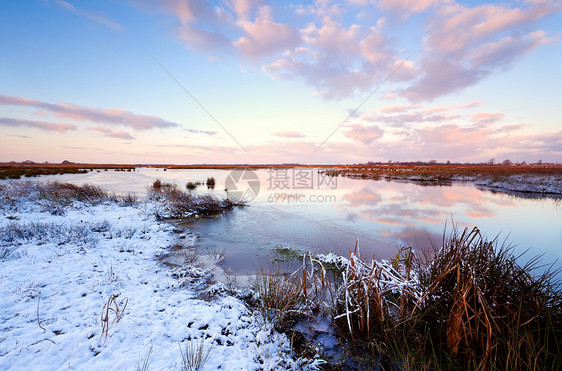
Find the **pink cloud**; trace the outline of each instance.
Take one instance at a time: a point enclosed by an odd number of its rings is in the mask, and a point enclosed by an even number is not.
[[[485,125],[494,123],[503,119],[505,115],[502,113],[495,113],[479,112],[481,113],[476,113],[471,116],[472,121],[477,124],[480,125]]]
[[[467,109],[474,108],[483,104],[484,104],[483,102],[479,101],[475,101],[464,105],[460,105],[455,108],[462,109]]]
[[[408,124],[412,123],[435,122],[441,122],[450,121],[459,118],[459,115],[455,114],[446,114],[440,113],[450,110],[447,108],[438,108],[436,109],[430,109],[418,111],[402,113],[395,115],[380,115],[373,113],[368,113],[363,116],[363,120],[370,122],[375,122],[389,124],[396,127],[402,127]],[[400,112],[397,108],[394,112]]]
[[[219,131],[211,130],[209,131],[205,130],[187,129],[185,130],[188,132],[194,134],[202,134],[210,136],[213,136],[217,134],[218,132]]]
[[[167,121],[155,116],[143,115],[138,115],[122,109],[108,109],[85,107],[67,103],[53,104],[27,98],[0,95],[0,105],[11,105],[33,107],[47,112],[57,117],[62,118],[70,119],[82,122],[93,122],[106,125],[116,125],[127,126],[137,130],[147,130],[157,128],[168,128],[180,126],[176,123]]]
[[[259,6],[264,5],[265,0],[230,0],[229,2],[237,15],[241,19],[246,19],[250,16],[252,9]]]
[[[279,131],[281,132],[276,132],[272,134],[275,136],[285,138],[304,138],[305,136],[305,134],[300,132],[290,131]]]
[[[387,113],[392,113],[408,111],[412,109],[415,109],[420,107],[422,105],[417,104],[415,105],[401,105],[384,107],[379,109],[380,112]]]
[[[106,134],[106,136],[120,139],[129,140],[134,140],[135,138],[128,133],[123,131],[118,131],[120,132],[113,132]]]
[[[431,18],[429,33],[425,41],[427,46],[421,58],[421,75],[402,91],[402,95],[411,101],[431,100],[471,86],[491,75],[509,68],[514,62],[538,47],[551,41],[543,30],[529,32],[524,28],[548,15],[562,10],[562,3],[558,2],[545,1],[537,4],[526,4],[519,8],[510,8],[503,5],[482,5],[470,8],[454,3],[442,6]]]
[[[379,127],[374,125],[366,126],[358,124],[352,124],[343,134],[347,137],[360,142],[366,145],[370,144],[377,139],[381,138],[384,134],[384,130],[380,129]]]
[[[291,26],[274,22],[271,8],[264,6],[259,9],[258,14],[254,22],[248,21],[240,21],[239,23],[245,34],[233,43],[240,51],[244,55],[248,57],[259,57],[295,47],[299,43],[300,39],[298,32]]]
[[[342,99],[372,88],[375,83],[382,81],[394,70],[399,63],[401,67],[390,77],[394,81],[401,81],[411,78],[415,72],[413,61],[404,61],[396,56],[389,42],[379,27],[366,27],[353,24],[347,27],[327,16],[323,16],[320,28],[313,22],[300,30],[304,45],[287,51],[279,58],[263,66],[264,70],[276,78],[287,79],[299,79],[316,89],[317,94],[327,99]]]
[[[22,119],[4,118],[0,118],[0,125],[6,126],[17,127],[28,127],[35,128],[47,131],[55,131],[60,133],[64,133],[68,131],[72,131],[78,128],[74,125],[62,123],[56,123],[41,121],[28,120]]]
[[[128,133],[123,131],[115,132],[111,130],[100,125],[101,126],[90,128],[87,129],[97,131],[104,134],[104,136],[110,137],[127,140],[134,140],[135,138],[131,135]]]
[[[229,33],[235,25],[235,18],[221,6],[213,7],[210,2],[197,0],[162,0],[154,3],[158,9],[167,13],[171,13],[177,18],[178,22],[175,32],[185,43],[185,47],[208,51],[228,51],[231,47],[231,40]]]

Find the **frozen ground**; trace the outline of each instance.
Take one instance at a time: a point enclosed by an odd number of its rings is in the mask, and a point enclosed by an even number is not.
[[[185,245],[193,244],[195,238],[188,230],[180,233],[169,224],[157,221],[154,214],[155,203],[144,201],[127,206],[109,200],[95,205],[74,201],[59,208],[34,197],[1,197],[11,190],[9,185],[0,190],[0,335],[0,369],[68,370],[140,369],[137,365],[149,357],[149,370],[183,369],[180,347],[185,351],[187,344],[199,345],[204,338],[204,349],[210,349],[210,357],[201,370],[217,370],[297,369],[304,367],[290,357],[290,340],[255,318],[246,306],[238,299],[223,293],[215,286],[207,286],[213,272],[188,266],[172,269],[166,267],[157,259],[179,240]],[[105,333],[103,323],[110,325]],[[107,303],[112,309],[107,312]]]

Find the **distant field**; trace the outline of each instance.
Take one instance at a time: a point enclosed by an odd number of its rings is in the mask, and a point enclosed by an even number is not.
[[[477,176],[498,177],[523,174],[542,175],[560,175],[562,178],[562,164],[550,164],[510,165],[496,164],[498,165],[483,165],[468,164],[464,165],[386,165],[360,166],[354,165],[338,166],[334,166],[332,170],[325,171],[331,175],[343,175],[355,177],[370,178],[388,177],[395,178],[407,178],[416,177],[422,180],[442,180],[440,181],[453,180],[459,177],[473,177]]]
[[[343,175],[352,177],[369,178],[376,179],[382,177],[388,177],[398,179],[416,177],[422,180],[446,181],[465,176],[470,177],[479,176],[498,177],[522,174],[547,175],[562,175],[562,164],[552,164],[506,165],[502,164],[492,165],[479,165],[475,164],[457,165],[400,165],[396,164],[366,165],[311,165],[289,164],[263,164],[257,165],[235,164],[214,164],[192,165],[162,164],[97,164],[75,163],[56,164],[42,163],[0,163],[0,179],[30,177],[45,175],[71,173],[83,173],[95,170],[104,170],[131,171],[138,167],[147,167],[173,169],[217,169],[228,170],[243,167],[253,169],[278,168],[309,167],[319,167],[328,169],[326,173],[333,176]]]

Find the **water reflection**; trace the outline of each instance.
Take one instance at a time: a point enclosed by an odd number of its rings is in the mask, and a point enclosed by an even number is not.
[[[259,265],[268,261],[270,249],[276,246],[292,246],[318,253],[332,252],[346,256],[358,238],[363,257],[391,258],[400,245],[410,245],[419,250],[429,249],[432,243],[440,244],[445,226],[453,221],[461,227],[477,226],[490,238],[499,237],[517,244],[516,253],[530,249],[528,257],[544,253],[543,261],[548,264],[560,259],[556,266],[562,266],[562,223],[560,201],[551,198],[531,199],[476,188],[471,184],[456,183],[434,187],[404,182],[381,181],[341,178],[326,187],[315,186],[311,189],[275,188],[270,184],[271,174],[266,170],[258,170],[261,186],[260,192],[247,208],[237,209],[217,220],[206,220],[191,224],[190,228],[201,237],[199,247],[203,253],[208,249],[225,250],[225,259],[222,263],[223,268],[242,274],[254,272]],[[175,183],[184,189],[188,181],[206,183],[207,178],[214,177],[216,184],[214,191],[202,185],[193,192],[200,193],[209,192],[225,198],[225,180],[230,171],[223,170],[163,170],[140,168],[135,172],[90,172],[86,174],[71,174],[39,178],[41,180],[55,180],[96,184],[116,193],[134,192],[144,195],[148,186],[158,178],[163,181]],[[297,203],[294,198],[278,196],[303,195]]]

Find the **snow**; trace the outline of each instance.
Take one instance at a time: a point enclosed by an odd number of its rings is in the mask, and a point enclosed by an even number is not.
[[[158,260],[181,238],[183,244],[195,244],[195,236],[187,230],[178,234],[172,225],[157,220],[155,216],[156,204],[150,200],[126,207],[109,200],[96,205],[74,202],[59,210],[46,206],[41,200],[24,197],[0,204],[3,213],[0,222],[0,370],[28,369],[32,364],[34,370],[133,369],[149,355],[150,370],[182,369],[181,346],[184,351],[187,343],[204,341],[211,349],[211,356],[201,370],[217,370],[297,369],[303,365],[290,357],[290,340],[255,318],[243,302],[218,290],[211,290],[207,300],[198,299],[212,277],[212,270],[187,266],[171,269],[165,266]],[[113,295],[121,316],[118,322],[114,311],[109,311],[107,337],[102,334],[102,310]]]
[[[522,175],[514,175],[499,179],[486,178],[480,179],[475,182],[477,186],[483,186],[498,189],[502,189],[510,191],[525,192],[557,194],[562,194],[562,182],[559,175],[536,175],[524,174]]]

